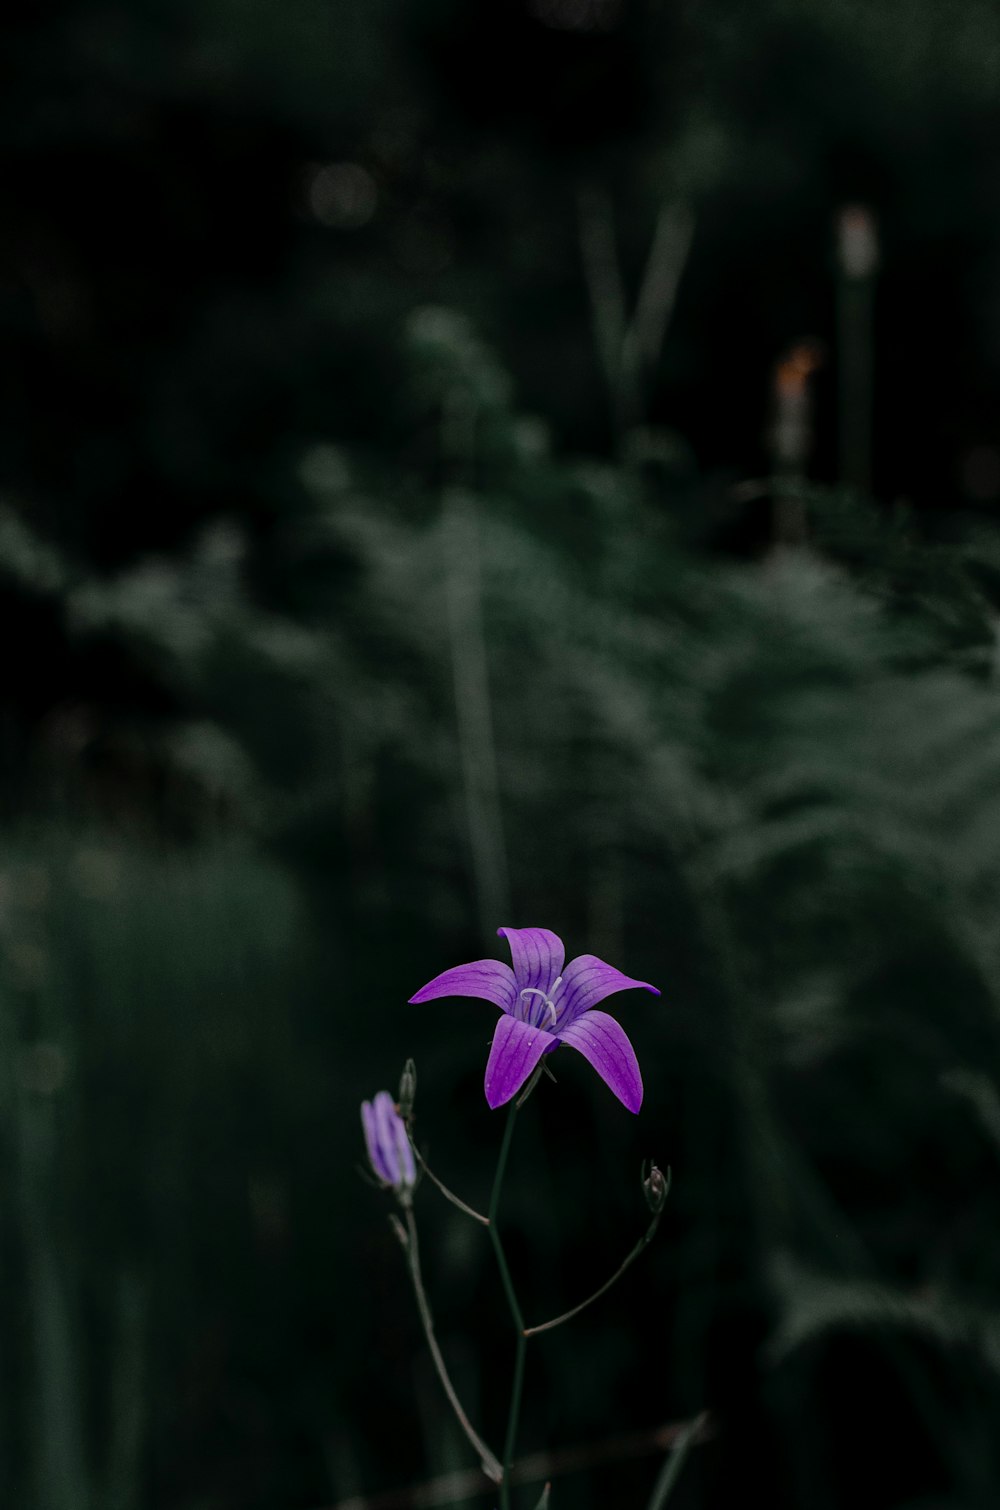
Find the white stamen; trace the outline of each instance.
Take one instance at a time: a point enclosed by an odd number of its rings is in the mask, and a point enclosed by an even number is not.
[[[534,994],[540,996],[545,1004],[546,1010],[545,1022],[554,1026],[557,1020],[557,1010],[549,995],[537,988],[524,988],[519,992],[521,999]],[[553,987],[553,990],[559,982],[558,980]]]

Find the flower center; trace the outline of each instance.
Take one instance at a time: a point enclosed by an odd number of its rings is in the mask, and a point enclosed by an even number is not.
[[[531,1023],[532,1008],[533,1004],[529,1003],[526,1020],[533,1026],[545,1028],[551,1028],[555,1026],[558,1015],[557,1009],[554,1002],[550,996],[538,988],[524,988],[519,993],[521,1000],[534,996],[541,998],[541,1002],[536,1010],[540,1017],[540,1021]],[[562,975],[552,983],[551,990],[553,994],[562,982]]]

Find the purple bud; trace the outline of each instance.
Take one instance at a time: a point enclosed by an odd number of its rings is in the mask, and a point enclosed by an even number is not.
[[[670,1187],[670,1172],[665,1176],[655,1163],[650,1161],[648,1172],[643,1174],[642,1185],[648,1207],[654,1215],[658,1215],[663,1209],[666,1202]]]
[[[415,1182],[416,1174],[413,1156],[405,1126],[388,1091],[381,1091],[369,1102],[362,1102],[361,1115],[369,1161],[375,1174],[384,1185],[391,1187],[401,1195],[408,1195]]]

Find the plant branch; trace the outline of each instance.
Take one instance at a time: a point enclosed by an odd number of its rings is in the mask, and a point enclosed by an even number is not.
[[[405,1232],[398,1219],[392,1218],[405,1252],[427,1343],[438,1375],[458,1423],[480,1458],[483,1471],[494,1483],[500,1483],[505,1475],[500,1463],[469,1421],[454,1389],[436,1338],[432,1313],[422,1280],[416,1224],[411,1205],[405,1207]]]
[[[657,1212],[645,1233],[629,1253],[616,1271],[594,1292],[590,1296],[568,1311],[544,1323],[525,1329],[524,1334],[526,1338],[555,1328],[572,1319],[606,1293],[635,1261],[653,1239],[661,1220],[661,1214]]]
[[[433,1172],[411,1136],[410,1144],[416,1159],[422,1171],[449,1202],[487,1228],[490,1224],[489,1218],[483,1215],[466,1203],[447,1187]]]

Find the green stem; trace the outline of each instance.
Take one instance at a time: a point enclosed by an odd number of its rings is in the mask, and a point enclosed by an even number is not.
[[[500,1484],[500,1498],[501,1510],[510,1510],[510,1472],[513,1459],[522,1395],[525,1355],[527,1343],[523,1319],[497,1226],[497,1215],[502,1185],[518,1107],[515,1103],[509,1113],[499,1154],[488,1213],[489,1230],[516,1334],[516,1346],[510,1405],[503,1457],[503,1474]]]
[[[423,1284],[420,1264],[417,1231],[412,1207],[407,1204],[405,1208],[406,1232],[393,1217],[405,1252],[427,1343],[438,1375],[458,1423],[480,1458],[483,1471],[493,1482],[498,1483],[505,1477],[503,1469],[495,1456],[475,1430],[462,1407],[451,1381],[436,1338],[432,1313]]]
[[[544,1323],[525,1329],[524,1334],[526,1338],[555,1328],[573,1318],[606,1293],[624,1273],[652,1240],[659,1225],[661,1217],[659,1212],[654,1218],[646,1232],[626,1257],[618,1269],[594,1292],[586,1299],[568,1311]]]
[[[844,484],[862,491],[870,490],[871,481],[872,407],[872,326],[874,281],[871,277],[853,278],[842,273],[839,282],[837,322],[838,336],[840,455],[840,480]]]

